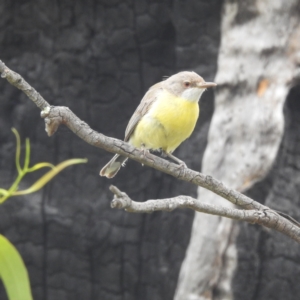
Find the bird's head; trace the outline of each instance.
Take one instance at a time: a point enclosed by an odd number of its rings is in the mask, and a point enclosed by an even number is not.
[[[202,94],[208,87],[214,87],[218,84],[211,82],[205,82],[203,78],[194,72],[184,71],[176,74],[166,79],[163,83],[163,87],[169,91],[170,93],[174,94],[178,97],[194,102],[198,102]]]

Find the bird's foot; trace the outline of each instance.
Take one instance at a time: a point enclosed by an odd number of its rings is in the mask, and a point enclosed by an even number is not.
[[[165,158],[168,157],[167,153],[161,149],[160,148],[161,154],[161,156]]]
[[[150,151],[146,148],[144,144],[141,145],[142,157],[147,158],[151,158],[146,155],[150,154]],[[142,165],[143,166],[144,166],[143,162]]]
[[[176,157],[170,153],[166,152],[167,151],[162,151],[163,155],[168,157],[177,163],[178,163],[179,167],[178,165],[178,168],[183,169],[187,168],[187,166],[184,161],[181,160]]]
[[[181,161],[179,164],[178,168],[183,169],[187,168],[187,164],[186,166],[185,162]]]

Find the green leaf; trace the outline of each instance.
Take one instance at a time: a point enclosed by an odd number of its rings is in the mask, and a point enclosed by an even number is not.
[[[35,171],[42,168],[47,167],[54,169],[56,167],[53,164],[45,162],[41,163],[38,163],[32,167],[27,169],[27,173]]]
[[[0,188],[0,205],[4,202],[9,198],[13,196],[29,194],[37,191],[43,187],[47,183],[55,176],[65,168],[74,164],[85,163],[87,162],[87,159],[71,159],[63,162],[56,166],[50,163],[44,162],[38,163],[32,167],[29,167],[30,161],[30,142],[28,138],[26,139],[25,148],[25,152],[24,165],[23,170],[20,165],[21,145],[20,137],[18,132],[15,128],[11,128],[16,138],[16,153],[15,160],[16,166],[18,173],[17,177],[9,189],[7,190]],[[25,190],[21,191],[17,191],[20,183],[23,178],[27,173],[35,171],[45,167],[53,168],[38,180],[29,188]]]
[[[29,166],[30,160],[30,140],[27,138],[26,137],[25,144],[25,154],[24,165],[23,170],[27,170]]]
[[[45,174],[32,185],[32,186],[25,190],[13,192],[12,196],[23,195],[32,193],[37,191],[40,189],[47,183],[55,176],[65,168],[74,164],[86,163],[88,159],[72,159],[64,161],[63,162],[59,164],[51,170],[49,171]]]
[[[0,235],[0,276],[3,282],[6,292],[8,296],[9,300],[33,300],[32,296],[29,279],[28,273],[25,265],[19,253],[15,247],[2,235]]]
[[[9,194],[9,192],[7,190],[0,188],[0,199],[1,197],[1,196],[5,196]],[[1,204],[1,199],[0,202]]]
[[[15,135],[16,139],[16,154],[15,161],[17,170],[19,174],[23,171],[22,170],[20,164],[20,157],[21,147],[20,136],[18,132],[15,128],[10,129],[12,130]]]

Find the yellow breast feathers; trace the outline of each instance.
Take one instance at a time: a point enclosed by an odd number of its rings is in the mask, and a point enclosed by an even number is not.
[[[190,101],[173,95],[164,89],[158,97],[158,98],[147,113],[142,118],[135,129],[130,140],[130,143],[139,148],[143,145],[148,149],[159,150],[157,149],[162,149],[167,152],[172,152],[186,139],[190,136],[193,131],[199,115],[199,107],[198,102]]]

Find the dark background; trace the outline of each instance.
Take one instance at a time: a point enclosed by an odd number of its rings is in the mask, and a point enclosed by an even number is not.
[[[241,222],[239,225],[240,231],[237,239],[238,257],[238,263],[235,275],[233,281],[233,289],[235,293],[235,299],[253,300],[274,299],[299,299],[300,295],[300,286],[298,281],[300,274],[300,259],[299,244],[275,231]],[[300,220],[300,214],[299,210],[300,200],[300,142],[299,138],[300,126],[300,90],[299,85],[292,88],[286,100],[286,104],[284,109],[285,123],[285,129],[283,139],[275,163],[266,178],[251,189],[246,193],[251,197],[268,206],[293,216],[296,220]]]
[[[19,131],[23,140],[29,136],[32,146],[32,163],[47,161],[56,164],[66,159],[77,157],[88,157],[88,164],[73,166],[65,170],[41,191],[24,197],[11,198],[0,207],[0,233],[6,236],[20,251],[29,271],[34,298],[44,300],[85,299],[118,300],[168,300],[173,298],[179,271],[189,240],[193,217],[193,211],[178,210],[171,213],[131,214],[109,208],[112,195],[107,187],[113,183],[137,201],[175,196],[182,194],[196,197],[196,187],[180,181],[132,161],[112,181],[98,176],[99,171],[110,158],[110,154],[86,144],[63,126],[53,137],[48,138],[38,109],[26,96],[5,81],[0,80],[0,186],[7,189],[16,177],[14,161],[15,140],[10,128],[14,127]],[[2,0],[0,4],[0,58],[12,69],[19,73],[52,104],[67,106],[94,129],[109,136],[122,139],[128,121],[146,90],[163,77],[184,70],[193,70],[209,81],[213,80],[217,69],[222,1],[179,1],[108,0],[96,1],[40,1]],[[299,245],[277,232],[240,222],[240,231],[237,238],[238,264],[232,284],[235,299],[300,299],[299,275],[300,271]],[[300,166],[299,149],[300,89],[296,87],[290,91],[285,108],[285,132],[275,164],[267,177],[247,193],[257,200],[292,215],[299,220]],[[199,170],[213,109],[213,92],[208,90],[201,100],[201,115],[192,137],[174,153],[192,169]],[[26,188],[43,172],[26,177],[20,188]],[[242,25],[250,16],[242,13],[245,6],[241,5],[237,25]],[[3,287],[0,287],[0,299],[7,299]]]
[[[111,194],[108,189],[111,182],[126,191],[132,198],[141,201],[152,198],[170,197],[181,194],[196,196],[196,187],[176,180],[164,174],[130,161],[112,181],[98,176],[99,171],[112,155],[86,144],[63,126],[51,139],[47,137],[39,111],[26,96],[1,79],[0,124],[0,177],[1,187],[7,188],[17,175],[14,162],[15,140],[10,128],[15,126],[23,139],[29,136],[32,146],[32,163],[47,161],[56,164],[68,158],[88,157],[88,164],[70,167],[59,175],[40,192],[24,197],[10,199],[0,207],[0,230],[19,250],[28,267],[34,299],[172,299],[181,263],[188,243],[193,217],[193,211],[181,210],[170,213],[158,213],[137,215],[110,209]],[[9,67],[20,74],[52,104],[67,106],[94,129],[109,136],[122,138],[128,121],[143,95],[150,86],[167,76],[182,70],[193,70],[209,81],[213,81],[216,71],[220,32],[221,3],[217,1],[192,1],[188,4],[184,1],[7,1],[0,2],[0,58]],[[213,92],[208,90],[202,98],[201,117],[191,138],[174,153],[186,162],[189,167],[199,170],[210,120],[213,110]],[[28,187],[41,173],[26,177],[20,188]],[[0,294],[0,299],[7,299],[2,287]]]

